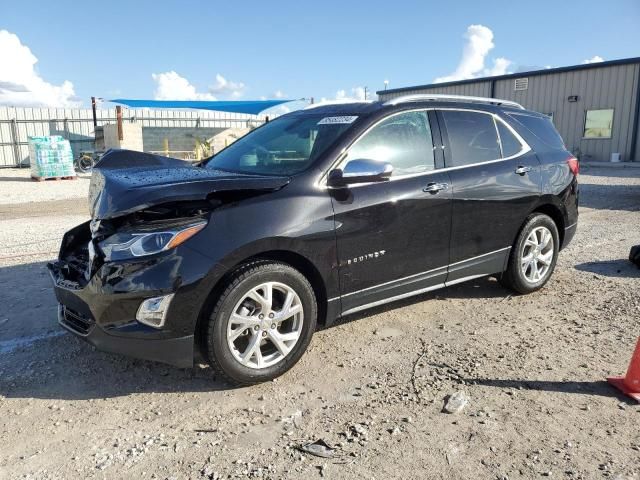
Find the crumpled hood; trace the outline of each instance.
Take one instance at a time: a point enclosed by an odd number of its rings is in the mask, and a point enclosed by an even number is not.
[[[90,212],[93,219],[108,219],[124,215],[160,204],[181,201],[203,200],[215,192],[250,190],[277,190],[290,182],[290,177],[278,177],[240,174],[192,166],[186,161],[145,153],[126,150],[109,150],[93,169],[89,191]]]

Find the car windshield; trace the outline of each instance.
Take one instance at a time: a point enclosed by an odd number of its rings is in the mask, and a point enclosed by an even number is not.
[[[205,168],[250,174],[273,175],[290,175],[302,172],[311,166],[319,156],[323,154],[350,125],[358,117],[352,116],[335,116],[305,114],[301,115],[288,115],[274,120],[241,138],[214,156],[205,164]]]

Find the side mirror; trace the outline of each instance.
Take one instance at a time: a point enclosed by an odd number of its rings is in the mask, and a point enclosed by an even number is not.
[[[348,162],[343,169],[335,169],[329,172],[328,179],[328,186],[333,187],[341,187],[353,184],[360,183],[379,182],[389,180],[393,171],[393,166],[387,162],[383,162],[367,159],[355,159]]]

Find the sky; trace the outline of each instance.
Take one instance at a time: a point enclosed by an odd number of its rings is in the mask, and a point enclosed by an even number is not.
[[[598,61],[640,56],[640,0],[602,0],[513,2],[460,0],[447,2],[397,0],[393,2],[329,0],[307,2],[284,0],[231,2],[183,0],[179,1],[115,0],[103,2],[0,0],[0,105],[31,106],[88,106],[91,97],[184,100],[298,98],[333,99],[364,98],[366,86],[369,98],[375,98],[375,90],[399,87]]]

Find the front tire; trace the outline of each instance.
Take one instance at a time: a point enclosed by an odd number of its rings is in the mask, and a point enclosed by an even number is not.
[[[280,376],[297,363],[309,345],[317,323],[317,305],[314,292],[308,281],[299,271],[284,263],[265,261],[257,261],[239,267],[229,278],[228,284],[218,299],[209,319],[206,335],[207,354],[211,366],[220,374],[232,383],[242,385],[264,382]]]
[[[556,264],[560,245],[558,232],[556,224],[549,216],[539,213],[534,213],[527,218],[514,245],[511,250],[507,269],[500,278],[502,285],[523,294],[531,293],[540,289],[547,283],[553,272]]]

